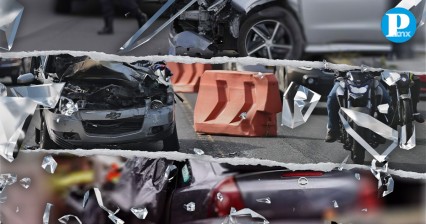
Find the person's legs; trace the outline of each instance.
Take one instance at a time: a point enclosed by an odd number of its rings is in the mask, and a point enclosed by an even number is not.
[[[148,18],[146,14],[141,11],[136,1],[134,0],[122,0],[122,5],[125,10],[129,11],[132,16],[137,20],[139,28],[143,26],[143,25],[147,20]]]
[[[339,115],[338,117],[339,106],[336,94],[336,92],[339,86],[339,82],[335,82],[335,83],[327,98],[328,123],[327,124],[327,133],[325,141],[328,142],[332,142],[336,141],[339,136],[339,126],[338,121]]]
[[[102,10],[102,14],[104,18],[104,22],[105,24],[103,28],[99,31],[98,30],[98,34],[102,35],[105,34],[112,34],[113,32],[113,25],[114,11],[114,7],[113,0],[100,0],[100,2]]]

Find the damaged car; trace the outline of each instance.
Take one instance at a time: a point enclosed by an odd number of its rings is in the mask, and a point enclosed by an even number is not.
[[[61,147],[69,149],[76,148],[93,148],[98,147],[121,148],[129,144],[137,145],[138,149],[143,149],[143,142],[163,140],[163,150],[176,152],[179,148],[174,111],[174,92],[168,81],[170,73],[163,63],[136,63],[132,64],[117,62],[96,61],[86,57],[73,57],[69,55],[57,55],[55,56],[42,56],[33,59],[33,64],[36,68],[35,79],[43,84],[54,83],[64,83],[59,102],[54,108],[42,108],[35,114],[36,140],[41,148],[48,149]]]

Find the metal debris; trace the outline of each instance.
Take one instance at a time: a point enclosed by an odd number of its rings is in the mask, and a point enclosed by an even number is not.
[[[105,207],[103,202],[100,190],[97,188],[93,188],[96,198],[97,202],[100,207],[101,208],[108,213],[108,218],[113,222],[116,224],[123,224],[124,222],[124,221],[114,215],[118,213],[120,209],[118,209],[114,212]]]
[[[283,98],[282,119],[282,124],[292,129],[305,123],[306,123],[314,109],[318,103],[321,97],[321,95],[301,85],[296,84],[292,81],[284,94]]]
[[[79,224],[82,224],[81,220],[76,216],[74,215],[65,215],[58,219],[59,222],[63,224],[67,224],[68,223],[70,218],[74,218]]]
[[[184,207],[186,211],[191,212],[195,211],[195,203],[193,202],[191,202],[187,204],[184,204]]]
[[[271,204],[271,199],[268,197],[264,198],[256,199],[257,202],[262,203]]]
[[[338,208],[339,206],[336,200],[331,201],[333,202],[333,206],[334,208]]]
[[[50,213],[51,207],[54,205],[50,203],[47,203],[45,209],[43,216],[43,224],[48,224],[49,222]]]
[[[193,151],[198,155],[204,155],[205,154],[203,150],[196,148],[194,148]]]
[[[407,126],[405,125],[401,127],[401,131],[399,139],[400,139],[399,146],[402,149],[409,150],[415,147],[416,145],[416,133],[415,126],[411,127],[413,128],[411,137],[408,140],[407,137]]]
[[[28,189],[31,183],[31,179],[27,177],[23,178],[20,180],[20,182],[21,186],[25,188],[26,189]]]
[[[378,168],[376,164],[377,162],[374,158],[371,165],[370,170],[376,178],[378,181],[378,189],[382,188],[383,192],[382,197],[384,197],[389,194],[393,192],[394,188],[394,183],[393,179],[389,173],[388,175],[388,163],[389,162],[385,161],[383,166]]]
[[[219,192],[216,194],[217,201],[218,199],[221,203],[222,202],[224,198],[222,194]]]
[[[139,219],[145,219],[148,213],[148,210],[145,208],[131,208],[131,212]]]
[[[247,112],[243,112],[238,116],[243,120],[247,119]]]
[[[48,155],[44,157],[43,160],[41,167],[46,171],[49,173],[53,174],[55,171],[57,167],[57,163],[51,155]]]

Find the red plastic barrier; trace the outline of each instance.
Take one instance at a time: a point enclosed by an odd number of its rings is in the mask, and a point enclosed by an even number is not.
[[[215,134],[220,134],[242,136],[277,136],[277,127],[276,114],[281,112],[282,104],[279,92],[277,78],[272,74],[265,74],[262,79],[254,72],[225,71],[207,70],[201,77],[200,87],[194,111],[194,127],[196,132]],[[242,118],[241,113],[246,113],[246,119]]]
[[[168,62],[167,65],[171,71],[173,75],[171,79],[173,86],[175,92],[182,92],[189,93],[198,92],[200,80],[200,76],[207,70],[213,69],[211,68],[213,67],[209,64],[193,63],[195,64],[184,64],[180,63]]]

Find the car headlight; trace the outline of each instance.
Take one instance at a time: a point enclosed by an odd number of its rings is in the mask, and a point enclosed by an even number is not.
[[[358,94],[362,94],[366,93],[368,89],[368,85],[366,85],[362,87],[357,87],[350,85],[350,89],[351,93]]]
[[[59,106],[59,110],[63,115],[70,116],[74,113],[78,111],[78,109],[79,109],[77,104],[73,102],[74,101],[70,99],[65,97],[61,97],[60,100]]]
[[[163,102],[162,102],[159,100],[153,100],[151,103],[151,109],[158,109],[163,107],[164,106]]]

